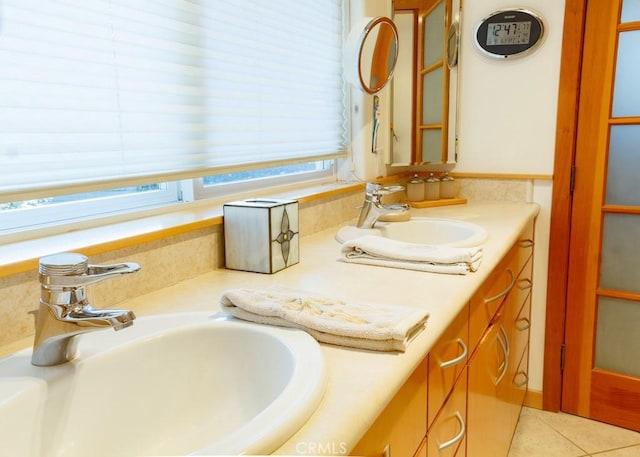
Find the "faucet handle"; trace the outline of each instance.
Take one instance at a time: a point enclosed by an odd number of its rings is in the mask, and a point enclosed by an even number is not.
[[[40,283],[44,286],[79,287],[91,284],[120,275],[137,272],[140,268],[138,264],[130,262],[120,264],[108,265],[89,265],[87,257],[81,254],[73,253],[60,253],[41,258],[39,264],[39,273]]]
[[[384,186],[383,184],[374,182],[367,182],[365,190],[366,194],[373,196],[381,196],[403,191],[406,187],[400,185],[392,186]]]
[[[81,275],[86,274],[88,270],[88,258],[82,254],[74,253],[58,253],[40,258],[39,263],[39,271],[40,275],[51,276],[58,276]]]

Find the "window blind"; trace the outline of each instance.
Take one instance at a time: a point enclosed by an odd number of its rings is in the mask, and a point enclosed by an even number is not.
[[[1,162],[0,199],[6,201],[77,191],[202,176],[225,170],[335,157],[344,154],[346,139],[342,53],[342,0],[200,0],[4,0],[0,2],[0,156]]]

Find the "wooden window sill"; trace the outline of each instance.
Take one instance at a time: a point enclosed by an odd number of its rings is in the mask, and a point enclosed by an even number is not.
[[[56,252],[79,251],[88,256],[133,246],[192,231],[223,224],[222,205],[203,200],[195,202],[171,206],[162,209],[161,213],[129,220],[106,219],[103,224],[97,227],[78,228],[70,227],[63,233],[47,234],[45,230],[41,236],[36,236],[29,239],[13,241],[9,238],[4,244],[0,244],[0,278],[38,269],[38,258]],[[296,198],[301,205],[321,199],[357,191],[363,188],[362,183],[331,183],[305,188],[270,196],[274,198]]]

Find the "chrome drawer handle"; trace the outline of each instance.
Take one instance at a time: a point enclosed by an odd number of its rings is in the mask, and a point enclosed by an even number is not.
[[[528,381],[528,375],[524,371],[520,371],[514,376],[514,380],[513,382],[515,386],[519,388],[524,386],[527,385]],[[520,375],[522,376],[524,380],[519,382],[515,381],[519,374]]]
[[[534,247],[535,243],[533,239],[522,239],[524,240],[520,240],[518,243],[521,248],[529,248]]]
[[[518,288],[521,290],[526,290],[532,288],[532,280],[528,278],[525,278],[518,281]]]
[[[464,341],[460,337],[456,341],[458,345],[462,348],[462,353],[458,356],[450,360],[441,363],[440,368],[442,369],[451,367],[463,362],[467,357],[468,353],[468,349]]]
[[[438,451],[442,451],[447,448],[453,446],[461,441],[464,436],[466,432],[466,425],[464,420],[462,416],[459,411],[456,411],[455,416],[458,421],[460,425],[460,432],[454,437],[450,440],[443,443],[438,446]]]
[[[499,331],[502,333],[506,347],[506,356],[508,357],[510,353],[510,342],[505,328],[501,323],[499,326]]]
[[[513,288],[515,284],[516,280],[515,276],[512,270],[511,269],[507,269],[507,271],[510,276],[510,284],[504,290],[490,298],[486,298],[484,301],[485,304],[488,304],[501,298],[507,295]]]
[[[515,326],[518,331],[524,331],[530,328],[531,327],[531,323],[529,319],[530,318],[524,317],[521,318],[516,320],[516,324]],[[525,325],[520,325],[518,324],[522,323]]]
[[[493,383],[497,386],[500,383],[506,374],[508,369],[508,362],[509,352],[506,345],[505,341],[504,343],[499,333],[498,335],[497,333],[496,338],[502,350],[504,355],[504,359],[498,368],[500,372]]]

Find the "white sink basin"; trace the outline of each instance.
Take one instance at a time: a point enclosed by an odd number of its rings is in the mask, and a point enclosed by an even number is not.
[[[423,217],[414,217],[407,221],[401,222],[378,222],[370,229],[358,228],[352,225],[342,227],[336,234],[336,240],[342,243],[364,235],[376,235],[400,241],[413,243],[462,247],[479,246],[487,240],[487,231],[476,224],[458,220]]]
[[[3,455],[38,456],[71,456],[267,454],[275,450],[304,424],[319,404],[326,386],[325,365],[319,344],[305,332],[209,317],[211,313],[185,313],[137,319],[132,327],[118,332],[103,330],[79,336],[79,359],[54,367],[35,367],[30,364],[30,349],[0,360],[0,445]]]

